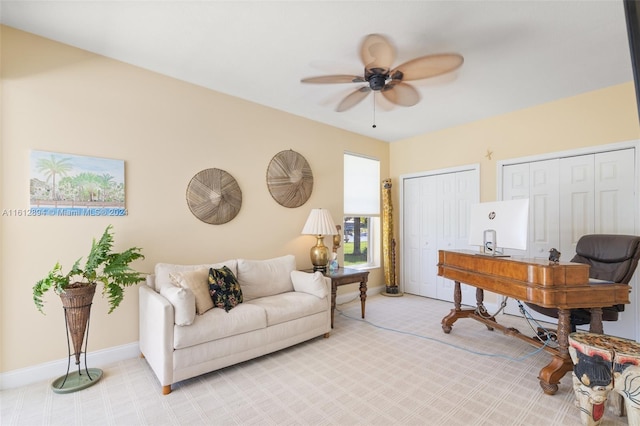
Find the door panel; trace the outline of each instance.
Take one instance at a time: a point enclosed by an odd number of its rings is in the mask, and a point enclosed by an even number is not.
[[[473,171],[466,171],[464,172],[459,172],[455,174],[456,197],[457,229],[455,237],[455,249],[468,249],[472,248],[468,245],[469,237],[470,209],[471,204],[479,202],[479,184],[477,174]],[[462,303],[466,305],[476,306],[476,288],[468,285],[461,284],[462,296]]]
[[[559,179],[560,185],[560,221],[562,225],[560,229],[560,252],[565,253],[571,258],[578,240],[582,235],[594,233],[594,154],[559,159],[560,161]]]
[[[634,167],[634,156],[630,149],[597,154],[594,159],[595,165],[595,174],[594,178],[595,186],[594,192],[596,209],[594,214],[595,232],[600,233],[625,234],[634,234],[634,211],[633,206],[629,201],[633,199],[635,178]]]
[[[549,249],[560,247],[559,234],[559,193],[558,176],[559,172],[558,159],[533,162],[530,169],[531,192],[530,197],[530,230],[529,257],[538,258],[548,258]]]
[[[456,231],[457,227],[456,198],[455,188],[456,190],[455,174],[449,173],[435,176],[437,188],[437,194],[436,203],[437,207],[436,220],[438,227],[438,249],[450,250],[456,248]],[[453,301],[453,281],[437,276],[436,281],[437,285],[436,296],[439,300]]]
[[[532,258],[548,258],[549,249],[559,247],[559,225],[558,220],[559,210],[558,159],[548,160],[505,166],[503,176],[506,181],[503,185],[503,199],[529,198],[530,202],[529,221],[529,234],[528,249],[525,256]],[[520,315],[520,311],[516,301],[510,299],[505,309],[506,313]],[[516,181],[509,184],[509,179]]]
[[[600,233],[625,234],[635,234],[634,207],[634,184],[636,175],[634,165],[634,149],[597,153],[594,160],[595,166],[595,232]],[[612,335],[636,339],[640,338],[636,316],[639,308],[636,302],[640,300],[636,295],[640,273],[636,272],[630,283],[631,287],[636,290],[631,293],[631,303],[626,305],[624,311],[619,314],[618,321],[603,323],[605,333]]]
[[[479,195],[477,172],[472,171],[465,171],[437,176],[437,205],[439,206],[437,218],[438,227],[442,229],[438,236],[438,249],[450,250],[468,248],[468,229],[470,205],[478,201]],[[454,285],[453,281],[437,276],[437,298],[441,300],[453,301],[453,293]],[[462,284],[462,304],[476,305],[474,287]]]
[[[421,220],[420,224],[421,230],[421,250],[420,269],[421,273],[419,295],[436,298],[437,296],[437,274],[438,252],[438,223],[432,219],[436,216],[437,206],[437,186],[435,177],[420,178],[420,190]]]
[[[404,225],[403,232],[403,238],[402,255],[406,257],[403,266],[403,291],[409,293],[418,294],[420,283],[420,226],[419,179],[404,179],[403,184],[403,191],[404,203],[402,212]]]

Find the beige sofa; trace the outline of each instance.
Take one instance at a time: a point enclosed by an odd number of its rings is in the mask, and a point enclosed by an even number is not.
[[[295,256],[289,255],[267,260],[234,259],[214,264],[189,265],[157,264],[154,272],[139,289],[139,341],[141,353],[159,379],[163,394],[169,394],[174,383],[285,348],[322,335],[328,337],[331,327],[331,281],[318,272],[312,274],[296,270]],[[224,265],[235,274],[245,300],[228,311],[217,307],[205,311],[208,293],[200,294],[202,277],[208,278],[209,268],[220,270]]]

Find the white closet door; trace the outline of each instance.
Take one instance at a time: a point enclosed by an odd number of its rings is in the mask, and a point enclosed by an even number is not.
[[[457,172],[455,176],[456,198],[457,231],[455,237],[455,249],[478,249],[475,247],[472,248],[468,243],[469,239],[470,205],[479,202],[479,178],[476,171]],[[476,288],[463,284],[461,285],[462,295],[462,303],[466,305],[476,306]]]
[[[504,165],[502,172],[503,199],[521,198],[527,191],[527,169],[530,204],[530,222],[528,256],[546,258],[551,247],[557,248],[562,254],[561,259],[568,262],[573,258],[577,241],[583,235],[593,233],[635,234],[635,208],[637,200],[634,190],[636,179],[634,148],[624,149],[520,164]],[[604,331],[608,334],[635,339],[640,335],[636,318],[640,298],[632,294],[632,303],[627,305],[616,322],[604,322]],[[516,302],[510,300],[504,312],[520,315]],[[556,319],[550,318],[529,310],[534,319],[555,323]],[[632,288],[638,288],[638,272],[631,283]]]
[[[403,195],[404,203],[402,212],[404,224],[402,254],[404,256],[403,271],[403,292],[414,294],[419,294],[421,269],[420,254],[421,250],[420,239],[421,234],[420,197],[420,178],[403,179]]]
[[[594,154],[585,155],[560,159],[560,168],[559,172],[560,188],[560,244],[559,251],[565,255],[560,258],[570,260],[573,256],[578,239],[583,235],[594,233],[594,199]]]
[[[438,255],[437,240],[436,203],[437,194],[436,187],[436,175],[404,179],[403,207],[404,223],[403,253],[405,257],[403,279],[403,292],[435,298],[437,296],[436,283]]]
[[[596,233],[613,234],[635,234],[634,219],[634,184],[635,180],[634,165],[634,150],[627,149],[596,154],[594,159],[595,201],[596,208],[594,214]],[[639,307],[640,298],[637,294],[640,274],[637,270],[630,284],[634,290],[630,295],[631,304],[625,304],[625,310],[619,314],[618,322],[603,322],[604,332],[607,334],[634,339],[638,339],[640,335],[636,318]]]
[[[503,200],[526,198],[530,199],[529,212],[528,249],[524,256],[531,258],[547,258],[550,248],[559,248],[559,206],[558,159],[546,160],[505,166],[503,172]],[[504,312],[520,316],[519,306],[515,300],[509,299]],[[544,320],[548,318],[534,312],[534,317],[539,320]],[[522,256],[522,251],[510,251],[511,256]]]
[[[509,200],[530,198],[530,169],[531,167],[529,163],[523,163],[512,165],[505,167],[503,181],[502,200]],[[528,257],[528,251],[503,249],[503,252],[508,255],[518,257]],[[528,230],[529,236],[528,240],[531,241],[531,225],[529,224]],[[529,222],[531,222],[532,214],[529,212]],[[530,200],[530,212],[533,207]]]
[[[456,173],[437,175],[437,204],[438,208],[436,215],[438,234],[438,249],[450,250],[468,248],[468,229],[470,205],[478,201],[479,197],[477,174],[473,171],[464,171]],[[441,300],[453,301],[454,282],[448,279],[437,276],[437,298]],[[475,287],[462,284],[461,288],[462,292],[462,303],[468,305],[476,305],[476,291]]]
[[[403,292],[449,301],[453,301],[453,282],[437,276],[438,249],[449,249],[468,248],[468,219],[470,205],[479,200],[479,170],[469,170],[407,178],[403,180],[403,271],[401,279]],[[475,305],[475,288],[463,285],[463,303]]]
[[[559,185],[558,181],[559,169],[559,159],[533,162],[530,166],[530,204],[529,237],[528,257],[548,259],[549,251],[552,247],[558,249],[560,245],[559,234],[560,230],[559,211]]]
[[[551,248],[559,248],[559,204],[558,159],[553,159],[505,166],[503,172],[503,200],[530,198],[529,211],[528,247],[526,252],[514,251],[508,253],[513,256],[522,256],[532,258],[548,258],[548,253]]]
[[[457,215],[456,182],[454,173],[435,176],[437,188],[436,206],[437,240],[438,249],[448,250],[452,250],[456,248],[457,237],[456,233],[458,224]],[[454,288],[453,281],[437,276],[436,297],[441,300],[453,301],[453,294]]]
[[[468,171],[464,172],[459,172],[455,174],[456,196],[457,216],[456,249],[465,249],[472,248],[468,245],[469,237],[470,211],[471,205],[478,202],[479,196],[478,175],[473,171]]]
[[[634,168],[634,149],[597,153],[594,158],[595,205],[594,218],[595,233],[612,234],[634,234],[634,206],[633,202],[635,177]]]
[[[438,188],[436,176],[431,176],[420,179],[420,201],[421,209],[420,213],[421,231],[421,257],[420,261],[421,267],[420,286],[418,294],[422,296],[437,298],[437,288],[438,238],[438,223],[434,219],[437,214],[437,196]]]

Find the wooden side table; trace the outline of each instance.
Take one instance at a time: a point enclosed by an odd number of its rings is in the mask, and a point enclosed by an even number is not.
[[[331,298],[331,326],[333,329],[334,321],[334,314],[336,303],[337,286],[360,282],[359,291],[360,289],[361,313],[363,320],[365,317],[365,309],[367,286],[369,271],[349,268],[340,268],[336,271],[331,271],[327,270],[323,275],[330,278],[332,283]],[[304,272],[313,272],[313,269],[308,269]]]

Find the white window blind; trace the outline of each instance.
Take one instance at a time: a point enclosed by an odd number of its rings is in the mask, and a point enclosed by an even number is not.
[[[365,216],[378,215],[380,207],[380,178],[379,161],[372,159],[350,154],[344,154],[344,212],[345,216]]]

